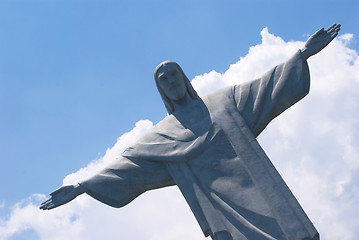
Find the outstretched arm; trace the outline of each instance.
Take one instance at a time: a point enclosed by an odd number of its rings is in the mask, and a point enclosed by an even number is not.
[[[301,50],[302,52],[303,59],[306,60],[311,56],[312,56],[319,52],[324,48],[337,36],[339,31],[340,31],[340,24],[333,24],[332,26],[325,30],[323,28],[319,30],[313,35],[309,37],[303,49]]]
[[[55,191],[49,194],[52,196],[47,200],[41,204],[40,209],[47,210],[49,210],[57,207],[67,203],[71,201],[81,194],[85,193],[85,191],[84,187],[79,184],[76,185],[72,185],[64,186]]]

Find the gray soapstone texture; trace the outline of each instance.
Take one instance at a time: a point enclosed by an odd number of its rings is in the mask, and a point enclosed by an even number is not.
[[[215,240],[282,240],[319,239],[319,234],[275,168],[258,143],[256,138],[273,119],[309,93],[309,71],[306,59],[324,49],[336,36],[340,29],[340,24],[335,24],[326,30],[321,29],[308,39],[303,49],[297,51],[289,60],[275,67],[258,79],[241,84],[224,88],[202,98],[199,97],[179,65],[171,61],[162,62],[155,70],[155,81],[168,113],[166,117],[155,126],[133,146],[126,149],[120,158],[91,178],[76,185],[63,186],[51,194],[51,197],[39,207],[44,210],[49,210],[69,202],[80,194],[85,193],[110,206],[119,208],[129,203],[139,195],[148,190],[174,185],[178,186],[190,207],[204,234]]]

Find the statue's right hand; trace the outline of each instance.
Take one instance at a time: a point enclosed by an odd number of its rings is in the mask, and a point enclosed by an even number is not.
[[[64,186],[58,189],[51,193],[50,192],[51,197],[47,200],[42,203],[39,209],[48,210],[58,207],[69,202],[84,192],[81,188],[82,188],[81,185],[67,185],[69,186]]]
[[[302,50],[302,55],[305,60],[319,52],[324,48],[337,36],[341,26],[340,24],[333,24],[332,26],[325,30],[323,28],[317,31],[315,34],[308,38],[304,48]]]

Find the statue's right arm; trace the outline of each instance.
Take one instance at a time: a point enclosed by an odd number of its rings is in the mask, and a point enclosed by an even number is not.
[[[308,38],[305,45],[303,49],[301,49],[303,59],[306,60],[310,57],[316,54],[322,50],[324,48],[337,36],[341,26],[340,24],[333,24],[332,26],[325,30],[323,28],[317,31],[315,34]]]
[[[49,210],[57,207],[67,203],[71,201],[77,197],[78,196],[86,192],[86,190],[81,184],[77,184],[75,185],[71,185],[63,186],[60,188],[49,194],[52,196],[41,204],[40,209],[47,210]]]

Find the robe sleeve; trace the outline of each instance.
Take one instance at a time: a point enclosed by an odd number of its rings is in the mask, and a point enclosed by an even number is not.
[[[87,194],[99,201],[113,207],[119,208],[124,206],[146,191],[173,185],[175,184],[166,167],[163,163],[136,160],[132,158],[121,157],[113,161],[113,163],[91,178],[80,183],[84,188]]]
[[[302,57],[300,50],[296,54],[287,61],[275,67],[266,73],[260,78],[243,84],[234,86],[234,95],[238,110],[256,138],[269,123],[273,119],[285,110],[294,104],[308,94],[310,85],[310,80],[308,64]]]

